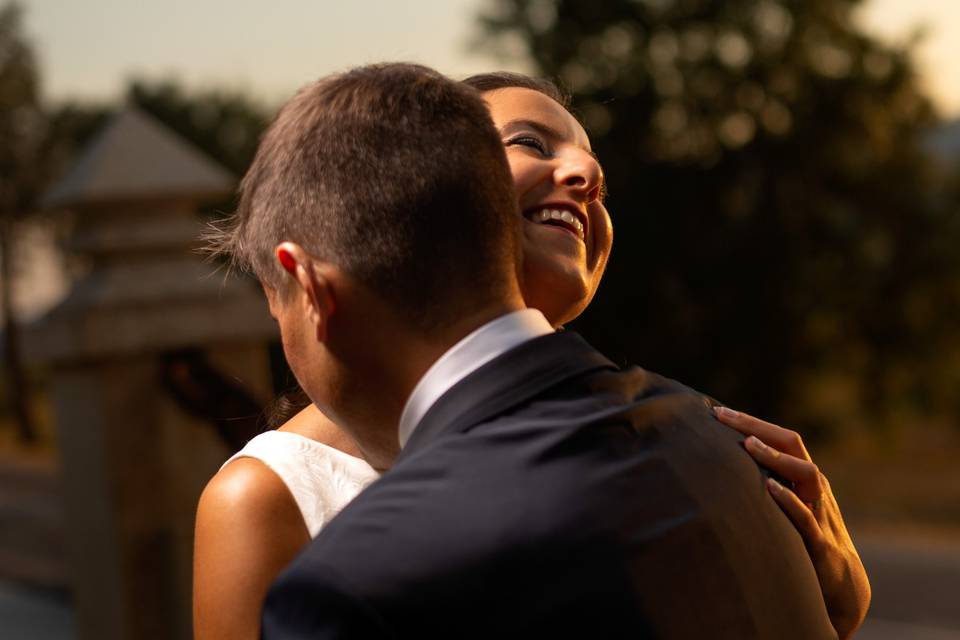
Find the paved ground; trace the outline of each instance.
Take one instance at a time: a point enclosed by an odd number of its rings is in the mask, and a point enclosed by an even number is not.
[[[0,638],[7,640],[73,640],[75,636],[73,628],[73,616],[69,602],[66,597],[54,591],[29,589],[9,583],[0,583]]]
[[[855,640],[958,640],[960,636],[960,629],[946,629],[899,623],[868,618],[864,625],[856,635]]]
[[[873,594],[871,610],[867,622],[857,636],[857,640],[960,640],[960,540],[941,537],[934,539],[928,537],[858,534],[854,531],[854,537],[871,580]]]

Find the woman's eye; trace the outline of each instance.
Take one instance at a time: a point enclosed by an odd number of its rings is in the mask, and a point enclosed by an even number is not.
[[[525,146],[534,149],[540,153],[540,154],[547,155],[547,149],[545,144],[537,138],[532,136],[522,135],[509,139],[506,143],[506,147],[517,145]]]

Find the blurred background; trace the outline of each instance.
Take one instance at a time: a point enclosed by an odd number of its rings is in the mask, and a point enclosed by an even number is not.
[[[568,87],[607,174],[616,237],[609,271],[593,305],[574,326],[610,356],[675,377],[733,406],[800,431],[830,481],[871,575],[875,601],[860,638],[960,638],[960,342],[960,5],[954,0],[467,0],[251,3],[173,0],[149,4],[117,0],[0,2],[0,294],[3,370],[0,380],[0,636],[7,638],[189,638],[189,562],[193,506],[207,478],[264,423],[263,409],[292,383],[255,283],[215,272],[195,251],[203,222],[231,210],[232,193],[274,111],[299,86],[323,74],[367,62],[402,59],[422,62],[456,77],[499,68],[552,77]]]

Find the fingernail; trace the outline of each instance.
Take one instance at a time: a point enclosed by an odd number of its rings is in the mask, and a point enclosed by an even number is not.
[[[773,478],[767,478],[767,484],[769,489],[775,493],[781,493],[785,488],[778,482]]]
[[[748,447],[762,453],[766,453],[773,456],[775,458],[779,458],[781,452],[770,447],[757,437],[751,435],[746,438],[745,442]]]
[[[739,412],[733,410],[727,407],[723,406],[714,406],[713,408],[715,415],[719,417],[721,416],[729,418],[734,418],[738,416]]]

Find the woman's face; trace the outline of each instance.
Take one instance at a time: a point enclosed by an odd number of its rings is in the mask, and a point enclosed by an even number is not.
[[[590,147],[589,137],[574,117],[556,101],[537,91],[524,88],[506,88],[487,92],[484,96],[505,147],[524,221],[523,226],[524,257],[522,291],[527,304],[542,311],[551,323],[558,326],[577,317],[592,299],[604,271],[612,244],[612,223],[602,201],[604,186],[603,172]]]

